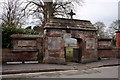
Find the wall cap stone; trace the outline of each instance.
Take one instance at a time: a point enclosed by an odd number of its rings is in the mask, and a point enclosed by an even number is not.
[[[111,41],[113,39],[111,38],[98,38],[98,41]]]
[[[14,34],[10,36],[12,37],[10,38],[19,38],[17,39],[24,38],[43,38],[39,35],[35,35],[23,34]]]

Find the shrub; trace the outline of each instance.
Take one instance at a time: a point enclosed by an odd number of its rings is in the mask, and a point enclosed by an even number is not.
[[[2,29],[2,48],[10,48],[11,46],[11,40],[10,36],[13,34],[39,34],[39,33],[33,30],[31,30],[20,28],[15,28],[17,27],[13,24],[9,25],[2,24],[4,25],[1,25]]]
[[[112,41],[112,43],[115,47],[116,45],[116,38],[113,38]]]

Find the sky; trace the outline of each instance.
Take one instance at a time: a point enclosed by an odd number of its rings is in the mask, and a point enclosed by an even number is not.
[[[82,0],[85,2],[81,5],[83,6],[77,6],[76,9],[75,13],[77,14],[72,18],[77,19],[86,20],[90,20],[92,23],[93,24],[98,21],[105,22],[103,23],[107,26],[111,26],[109,25],[114,21],[118,19],[118,3],[120,0]],[[30,25],[32,25],[32,22],[33,22],[31,16],[30,19],[29,18],[28,23],[31,23]],[[2,2],[5,0],[0,0],[0,2]]]
[[[105,22],[103,23],[107,26],[111,26],[109,25],[114,21],[118,19],[118,3],[120,0],[84,0],[84,2],[82,6],[81,7],[77,7],[76,12],[76,16],[73,17],[77,19],[90,20],[93,24],[98,21]]]

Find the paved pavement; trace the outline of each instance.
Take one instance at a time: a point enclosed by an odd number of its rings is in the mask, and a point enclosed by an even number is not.
[[[43,72],[29,73],[14,74],[11,74],[1,75],[3,79],[8,78],[16,78],[17,79],[21,78],[24,79],[22,78],[28,79],[35,78],[33,79],[38,78],[36,79],[45,78],[50,78],[48,79],[53,78],[98,78],[96,79],[101,78],[118,78],[118,66],[108,66],[110,67],[105,67],[95,68],[83,70],[75,70],[61,71],[57,71],[47,72]]]
[[[95,68],[85,70],[81,70],[72,75],[60,75],[60,78],[118,78],[118,66],[111,66],[113,67],[109,67]],[[40,77],[42,76],[38,76],[38,78]]]
[[[32,72],[30,73],[35,72],[46,72],[55,71],[70,70],[82,70],[94,68],[105,66],[112,66],[119,65],[119,63],[118,63],[120,59],[105,59],[107,60],[102,60],[97,62],[87,63],[88,64],[74,63],[69,62],[71,63],[67,63],[67,65],[52,64],[39,64],[41,63],[37,64],[13,64],[15,65],[11,64],[7,65],[2,65],[2,73],[5,74],[21,73],[28,73]]]

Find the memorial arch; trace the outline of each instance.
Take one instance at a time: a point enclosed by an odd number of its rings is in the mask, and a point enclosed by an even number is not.
[[[49,22],[47,22],[44,28],[44,32],[45,36],[44,41],[44,60],[42,60],[46,63],[63,63],[67,62],[65,60],[65,54],[64,49],[65,45],[64,42],[64,38],[73,38],[77,39],[78,48],[81,53],[81,56],[78,56],[79,62],[84,63],[94,61],[98,60],[97,59],[97,40],[96,31],[97,31],[95,27],[94,27],[90,21],[84,20],[76,20],[57,18],[53,18],[55,19],[50,19]],[[76,50],[77,52],[77,49]]]

